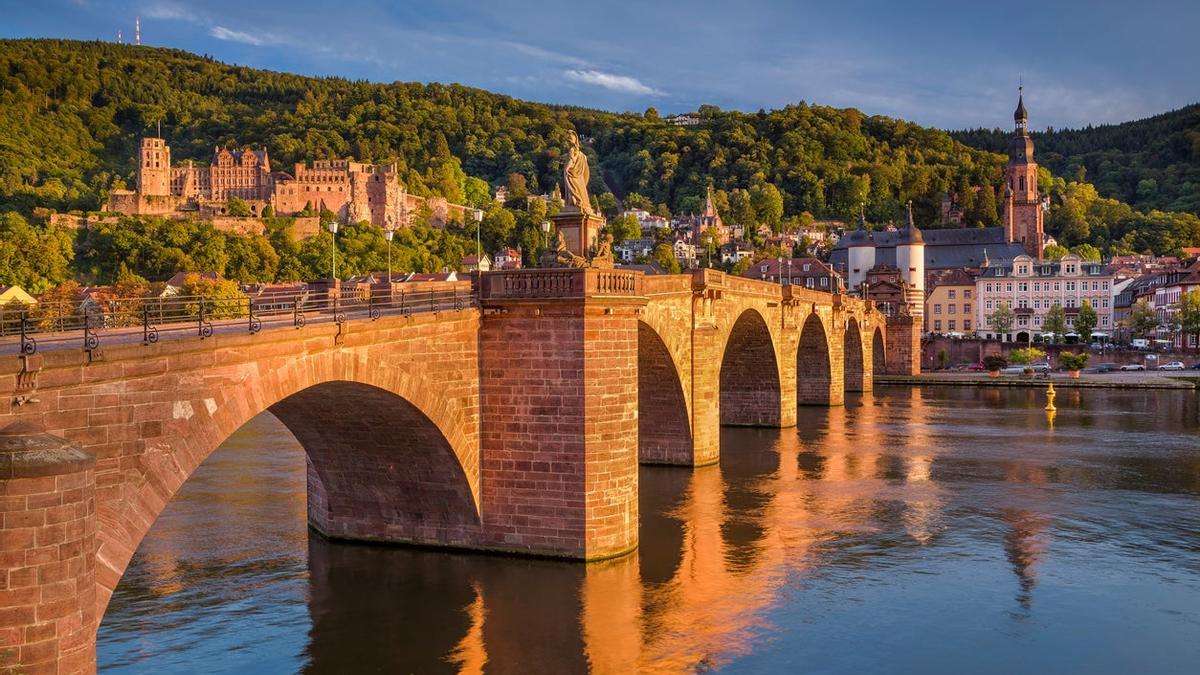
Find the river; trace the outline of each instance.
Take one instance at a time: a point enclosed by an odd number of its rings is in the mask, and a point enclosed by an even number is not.
[[[699,469],[643,467],[640,473],[640,550],[628,557],[595,565],[329,542],[306,530],[304,451],[269,413],[252,420],[213,454],[181,489],[141,545],[113,597],[99,631],[99,665],[104,672],[454,672],[533,673],[618,672],[1009,673],[1014,672],[1193,673],[1200,660],[1200,394],[1180,391],[1063,390],[1051,421],[1039,389],[885,388],[849,399],[845,408],[802,408],[796,429],[722,429],[720,465]]]

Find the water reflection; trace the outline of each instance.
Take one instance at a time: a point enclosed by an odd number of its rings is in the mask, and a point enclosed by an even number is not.
[[[156,525],[116,593],[101,632],[101,663],[115,669],[181,671],[221,664],[233,670],[337,672],[692,672],[705,669],[935,672],[1053,670],[1186,672],[1200,654],[1200,416],[1195,393],[1089,391],[1062,398],[1054,431],[1048,428],[1040,392],[1027,390],[896,389],[855,397],[842,409],[802,408],[797,428],[784,430],[723,429],[721,464],[692,471],[648,466],[640,474],[641,545],[637,554],[595,565],[331,543],[303,532],[303,455],[269,419],[254,421],[202,468]]]

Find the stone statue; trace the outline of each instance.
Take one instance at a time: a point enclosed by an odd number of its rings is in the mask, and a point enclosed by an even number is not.
[[[593,255],[589,264],[590,267],[604,269],[612,269],[615,265],[614,255],[612,250],[613,238],[612,234],[604,233],[600,237]]]
[[[568,157],[564,170],[563,194],[565,208],[575,207],[581,212],[588,215],[594,215],[588,193],[588,186],[590,179],[590,171],[586,155],[582,152],[579,136],[575,131],[571,131],[569,137]]]
[[[564,233],[558,230],[556,237],[556,245],[554,249],[547,249],[542,253],[540,264],[542,268],[581,268],[587,266],[587,260],[575,254],[569,250]]]

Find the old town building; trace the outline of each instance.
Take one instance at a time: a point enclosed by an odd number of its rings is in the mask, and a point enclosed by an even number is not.
[[[974,336],[978,325],[975,318],[976,294],[976,277],[964,269],[931,271],[927,278],[927,293],[925,313],[926,319],[925,327],[928,333],[970,336]]]
[[[842,292],[844,288],[843,280],[832,267],[816,258],[804,257],[788,259],[767,258],[754,263],[743,273],[744,277],[789,285],[802,286],[806,288],[830,292]]]
[[[1073,327],[1073,322],[1085,300],[1097,313],[1096,332],[1110,334],[1113,328],[1111,286],[1114,279],[1101,263],[1084,261],[1078,255],[1070,254],[1057,261],[1039,261],[1028,255],[1020,255],[1010,263],[985,266],[976,282],[976,303],[975,324],[985,337],[1008,341],[1027,342],[1042,333],[1046,313],[1057,303],[1065,310],[1068,327]],[[988,318],[1005,302],[1015,315],[1011,331],[1001,334],[992,330]]]

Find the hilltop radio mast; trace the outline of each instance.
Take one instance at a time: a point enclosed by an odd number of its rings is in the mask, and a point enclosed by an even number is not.
[[[135,44],[140,46],[140,16],[135,18]]]
[[[122,33],[119,29],[118,31],[117,38],[117,43],[119,44],[123,44],[122,37]]]

